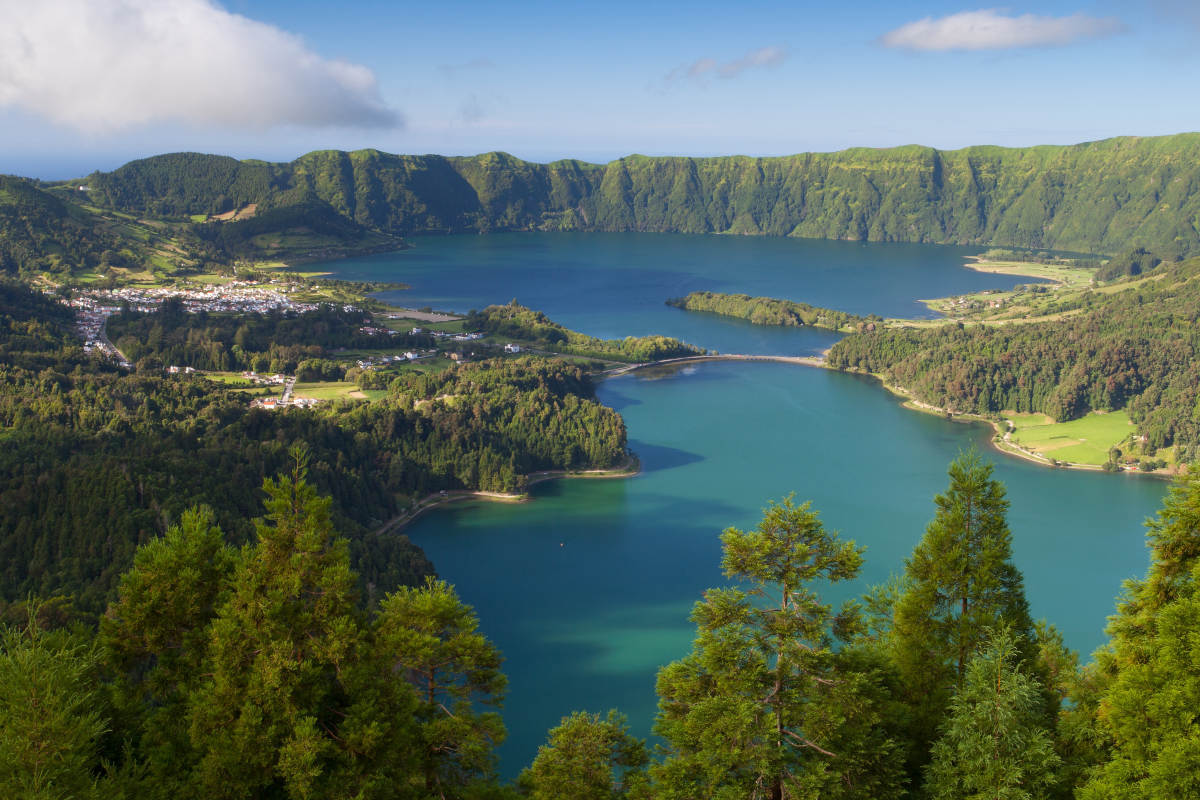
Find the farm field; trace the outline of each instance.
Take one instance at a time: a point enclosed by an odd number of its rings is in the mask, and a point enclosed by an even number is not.
[[[1134,426],[1124,410],[1104,413],[1094,412],[1076,420],[1058,423],[1043,414],[1023,414],[1007,413],[1003,416],[1015,427],[1009,440],[1028,450],[1060,461],[1085,464],[1101,465],[1107,462],[1109,450],[1127,441],[1134,434]]]

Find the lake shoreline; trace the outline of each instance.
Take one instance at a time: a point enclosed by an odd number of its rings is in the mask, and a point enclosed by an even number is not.
[[[952,422],[970,424],[985,424],[991,427],[994,435],[989,439],[989,445],[999,453],[1047,468],[1105,473],[1103,466],[1073,462],[1055,462],[1043,455],[1024,449],[1008,440],[1008,433],[999,422],[977,414],[952,412],[916,399],[906,387],[890,383],[880,374],[854,370],[840,370],[827,364],[827,349],[820,357],[802,356],[723,354],[693,356],[629,365],[599,373],[601,380],[620,376],[655,367],[717,361],[757,361],[793,364],[873,378],[888,392],[903,399],[902,406],[906,409],[944,418]],[[1117,473],[1172,481],[1176,474],[1165,471],[1146,472],[1122,469]]]
[[[375,529],[375,535],[402,531],[410,524],[431,511],[453,503],[471,500],[504,503],[525,503],[533,500],[528,491],[517,493],[494,492],[481,490],[447,490],[427,495],[410,508]],[[640,460],[631,452],[623,465],[614,468],[586,470],[549,470],[532,473],[526,477],[528,486],[558,479],[607,479],[635,477],[642,472]]]
[[[1102,473],[1108,472],[1102,466],[1075,462],[1053,462],[1047,457],[1022,448],[1007,439],[1008,431],[1003,429],[1001,423],[978,414],[953,412],[916,399],[906,387],[890,383],[880,374],[846,370],[847,374],[861,375],[876,379],[887,392],[903,399],[902,407],[917,412],[940,417],[952,422],[968,424],[985,424],[991,427],[994,435],[989,440],[989,445],[999,453],[1052,469]],[[1122,469],[1115,473],[1173,481],[1175,474],[1164,471],[1146,472]]]
[[[1053,284],[1068,287],[1071,283],[1071,277],[1077,277],[1081,273],[1094,273],[1096,268],[1072,266],[1025,261],[993,260],[982,254],[974,256],[969,256],[963,267],[977,272],[1010,275],[1041,279]]]

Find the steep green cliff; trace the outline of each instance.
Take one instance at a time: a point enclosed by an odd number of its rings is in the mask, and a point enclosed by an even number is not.
[[[1112,254],[1138,245],[1172,257],[1200,248],[1200,133],[1152,138],[1125,137],[1084,144],[1013,149],[985,146],[947,152],[919,146],[806,154],[774,158],[696,158],[631,156],[601,166],[571,160],[538,165],[498,152],[469,157],[391,155],[377,151],[317,151],[284,165],[191,154],[157,155],[90,178],[94,199],[123,210],[174,216],[219,212],[253,202],[266,209],[319,199],[361,224],[393,234],[536,229],[756,234],[856,240],[980,244]]]

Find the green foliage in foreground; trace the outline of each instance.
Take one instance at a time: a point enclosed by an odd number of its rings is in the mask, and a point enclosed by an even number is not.
[[[727,294],[708,292],[692,292],[685,297],[666,300],[667,305],[687,310],[709,312],[744,319],[754,324],[778,326],[809,326],[848,332],[874,329],[876,323],[882,323],[882,318],[875,315],[865,317],[844,312],[812,306],[804,303],[764,297],[753,297],[743,294]]]
[[[989,631],[1003,625],[1013,629],[1022,644],[1020,656],[1027,663],[1033,662],[1033,629],[1020,573],[1012,563],[1011,536],[1006,520],[1008,505],[1003,485],[992,478],[992,465],[984,463],[974,449],[949,465],[949,489],[935,498],[936,515],[905,565],[905,585],[895,602],[891,639],[892,657],[905,689],[905,699],[911,708],[910,738],[916,745],[917,763],[933,740],[953,694],[966,678],[968,660],[984,641]]]
[[[293,448],[289,474],[265,481],[266,512],[241,550],[230,547],[210,510],[193,508],[163,537],[142,546],[101,621],[99,634],[33,602],[19,625],[0,624],[0,788],[10,797],[151,798],[445,800],[581,798],[587,800],[970,798],[1136,800],[1194,796],[1199,733],[1194,702],[1200,677],[1193,639],[1200,617],[1200,478],[1178,484],[1150,528],[1153,562],[1147,579],[1131,583],[1097,663],[1084,669],[1045,623],[1026,637],[996,613],[964,664],[956,644],[931,637],[932,662],[950,665],[951,696],[933,720],[938,735],[929,743],[913,739],[913,713],[923,710],[919,690],[898,660],[901,615],[934,631],[941,623],[937,606],[915,612],[907,597],[922,591],[916,573],[835,612],[817,593],[826,582],[853,579],[862,564],[861,549],[826,530],[808,504],[772,503],[755,530],[724,532],[722,565],[735,586],[708,591],[692,613],[698,633],[693,652],[659,672],[661,759],[652,762],[617,712],[565,716],[514,787],[502,785],[495,776],[495,747],[505,736],[499,710],[505,686],[499,654],[451,587],[436,580],[363,603],[345,541],[332,528],[332,504],[306,481],[304,448]],[[980,514],[941,501],[932,527],[965,524],[951,548],[965,587],[977,581],[985,596],[1007,563],[995,564],[997,531],[1003,529],[1003,491],[970,453],[951,464],[951,496],[977,475],[984,490]],[[904,772],[904,753],[915,751],[922,770]]]
[[[1086,800],[1155,800],[1168,797],[1192,797],[1200,795],[1200,721],[1196,713],[1200,689],[1200,553],[1200,478],[1193,476],[1173,488],[1157,517],[1147,523],[1152,562],[1146,579],[1128,582],[1116,616],[1109,618],[1110,645],[1097,653],[1102,691],[1095,712],[1102,740],[1112,752],[1078,796]]]
[[[88,797],[91,792],[101,736],[106,732],[106,722],[100,710],[103,694],[95,682],[99,653],[85,633],[66,630],[43,631],[32,621],[22,628],[0,627],[0,796],[11,798],[31,798]]]
[[[574,800],[637,800],[650,797],[649,784],[645,769],[649,762],[644,743],[630,735],[625,717],[611,710],[604,719],[598,714],[576,712],[563,719],[561,724],[548,732],[547,744],[540,747],[532,765],[520,775],[518,786],[533,800],[557,800],[568,797]]]
[[[317,200],[364,227],[397,235],[425,231],[576,230],[757,234],[850,240],[988,244],[1025,249],[1117,254],[1138,245],[1172,257],[1197,249],[1200,239],[1195,221],[1200,213],[1200,134],[1150,138],[1125,137],[1070,146],[1007,148],[984,146],[948,151],[916,146],[802,154],[773,158],[695,158],[630,156],[600,166],[571,160],[537,165],[500,152],[464,157],[394,155],[373,150],[312,152],[286,164],[182,153],[157,156],[89,177],[93,200],[121,210],[183,219],[258,203],[260,211]]]
[[[1007,325],[946,325],[930,329],[891,328],[849,336],[835,344],[828,357],[829,366],[882,374],[887,381],[908,388],[917,399],[957,413],[995,414],[1003,410],[1045,414],[1059,421],[1076,419],[1091,411],[1127,410],[1141,437],[1142,455],[1152,456],[1160,448],[1175,445],[1177,460],[1191,463],[1200,453],[1200,417],[1195,412],[1195,387],[1200,384],[1200,258],[1160,267],[1151,278],[1114,291],[1084,291],[1078,296],[1072,313],[1062,318]]]
[[[652,769],[659,797],[682,800],[697,797],[899,797],[902,777],[895,744],[879,724],[883,695],[877,676],[864,669],[854,650],[844,648],[858,627],[858,609],[851,603],[834,614],[816,592],[815,584],[854,579],[862,564],[862,549],[827,531],[807,503],[796,507],[790,499],[770,506],[755,531],[726,530],[722,535],[724,573],[742,586],[708,591],[691,615],[699,631],[692,654],[660,670],[657,686],[661,705],[655,732],[668,741],[665,760]]]
[[[525,341],[531,341],[550,351],[588,357],[640,363],[703,354],[708,351],[669,337],[659,336],[629,337],[619,340],[603,340],[570,330],[551,320],[544,313],[519,305],[515,300],[507,305],[492,305],[481,311],[471,311],[466,320],[466,326],[471,329]]]
[[[934,747],[928,773],[928,796],[933,800],[1036,800],[1047,796],[1060,763],[1044,721],[1042,687],[1023,667],[1017,637],[1006,627],[993,631],[971,660],[942,727],[942,736]]]

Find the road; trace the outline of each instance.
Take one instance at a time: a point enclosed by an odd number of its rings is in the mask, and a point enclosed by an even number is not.
[[[689,356],[623,366],[606,371],[600,374],[607,377],[625,374],[644,368],[711,361],[765,361],[787,363],[815,367],[825,367],[825,359],[820,357],[746,354],[719,354],[715,355],[705,355]]]

